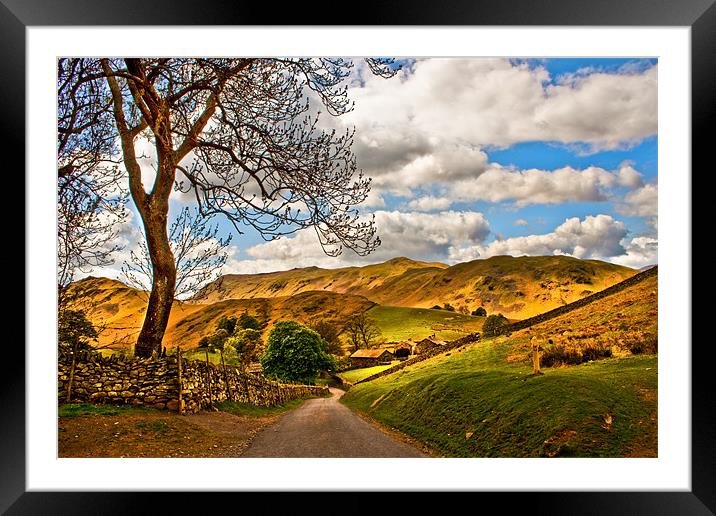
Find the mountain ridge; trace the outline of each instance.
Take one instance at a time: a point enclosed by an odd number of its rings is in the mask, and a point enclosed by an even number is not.
[[[640,272],[634,269],[596,260],[584,260],[560,255],[556,256],[518,257],[500,256],[459,263],[451,266],[437,262],[424,262],[398,257],[378,264],[330,269],[312,267],[258,274],[228,274],[206,286],[191,299],[189,303],[217,302],[226,299],[239,299],[286,296],[309,290],[319,290],[358,295],[382,305],[428,308],[447,303],[459,310],[470,312],[483,305],[489,313],[501,312],[511,318],[521,319],[552,309],[608,287]]]

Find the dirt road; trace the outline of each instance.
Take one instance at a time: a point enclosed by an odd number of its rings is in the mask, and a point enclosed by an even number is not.
[[[242,457],[342,457],[346,458],[363,457],[423,457],[427,456],[415,447],[395,439],[365,421],[339,402],[343,390],[331,388],[332,398],[309,399],[299,408],[286,414],[275,423],[259,433]]]

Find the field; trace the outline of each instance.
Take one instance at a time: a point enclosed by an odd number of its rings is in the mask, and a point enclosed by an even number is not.
[[[658,281],[655,275],[625,290],[553,319],[509,335],[486,340],[448,354],[435,357],[385,377],[353,387],[341,400],[350,407],[364,413],[425,443],[441,455],[453,457],[508,457],[571,456],[590,457],[657,456],[657,402],[658,366],[656,353]],[[543,368],[544,376],[532,376],[529,353],[531,336],[543,338],[545,353],[557,346],[579,355],[590,346],[606,346],[613,352],[610,358],[564,367]]]
[[[439,340],[453,340],[472,332],[480,331],[484,322],[485,317],[475,317],[445,310],[413,308],[390,306],[375,306],[366,312],[381,330],[386,341],[391,342],[400,342],[410,339],[417,341],[432,335]]]
[[[373,367],[361,368],[344,371],[337,375],[342,378],[348,382],[353,384],[363,379],[386,369],[399,362],[395,361],[390,364],[386,365],[381,365]]]

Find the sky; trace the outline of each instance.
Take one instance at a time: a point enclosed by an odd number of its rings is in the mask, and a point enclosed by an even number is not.
[[[358,209],[363,217],[374,216],[382,246],[364,258],[347,249],[338,257],[326,256],[311,228],[268,242],[251,229],[238,236],[230,223],[216,218],[222,234],[234,233],[223,273],[255,273],[309,266],[331,268],[380,262],[399,256],[450,264],[499,255],[567,255],[579,258],[603,260],[636,268],[658,263],[657,210],[658,179],[657,94],[658,62],[654,59],[406,59],[398,76],[388,80],[372,75],[362,61],[358,59],[348,89],[356,109],[342,116],[323,120],[333,128],[356,127],[353,148],[359,169],[373,181],[369,197]],[[89,273],[120,278],[119,269],[141,236],[139,218],[131,205],[132,215],[120,232],[118,242],[124,245],[114,266]],[[173,195],[171,216],[190,203],[190,197],[177,193]]]

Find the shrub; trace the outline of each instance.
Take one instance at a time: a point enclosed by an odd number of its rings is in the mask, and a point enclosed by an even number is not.
[[[486,317],[487,315],[486,309],[482,306],[472,312],[473,317],[474,316],[477,316]]]
[[[483,326],[482,332],[485,337],[491,337],[499,335],[505,331],[509,325],[509,321],[504,315],[500,314],[494,315],[494,314],[487,317]]]
[[[229,336],[234,333],[237,323],[237,317],[233,316],[227,316],[223,315],[217,322],[216,327],[218,329],[222,329],[226,331]]]
[[[238,320],[238,327],[242,329],[246,329],[261,330],[262,326],[260,322],[254,317],[246,313],[242,313]]]
[[[444,303],[443,308],[444,310],[451,311],[455,311],[455,309],[452,305],[448,303]]]
[[[541,365],[547,367],[551,367],[563,365],[577,365],[581,363],[611,357],[612,353],[611,347],[604,343],[596,342],[584,345],[580,347],[568,346],[564,344],[555,344],[548,347],[542,354],[540,360]]]
[[[257,361],[263,349],[263,342],[261,336],[262,332],[258,330],[237,328],[233,336],[228,337],[225,342],[225,351],[230,353],[235,352],[239,364],[243,369],[252,362]]]
[[[439,305],[435,305],[431,308],[433,309],[440,310],[442,310],[442,307]]]
[[[652,335],[647,337],[643,339],[639,339],[629,343],[627,347],[632,354],[641,354],[645,353],[650,354],[656,354],[658,351],[658,339],[656,335]]]
[[[545,367],[552,367],[562,365],[576,365],[582,362],[582,355],[576,348],[569,348],[563,344],[555,344],[544,350],[540,358],[540,364]]]
[[[334,370],[337,365],[335,359],[325,351],[326,344],[318,333],[293,321],[282,321],[277,323],[269,334],[267,349],[261,360],[264,372],[268,376],[284,381],[314,384],[318,372],[322,370]]]

